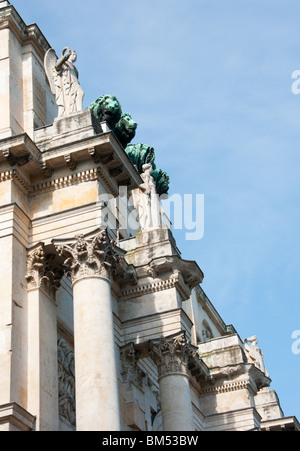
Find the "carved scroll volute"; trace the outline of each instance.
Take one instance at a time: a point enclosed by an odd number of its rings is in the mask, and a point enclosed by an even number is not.
[[[191,355],[194,351],[186,339],[184,331],[174,336],[166,337],[162,337],[159,339],[150,342],[150,354],[157,367],[159,378],[170,374],[177,374],[179,373],[187,375],[188,361]]]
[[[53,241],[54,244],[59,256],[64,258],[64,264],[67,268],[66,275],[71,277],[73,283],[83,278],[91,276],[100,276],[110,280],[112,271],[114,270],[123,254],[118,249],[113,241],[109,237],[106,229],[103,229],[90,239],[88,236],[80,235],[76,236],[74,242],[63,243],[59,243],[59,241]]]

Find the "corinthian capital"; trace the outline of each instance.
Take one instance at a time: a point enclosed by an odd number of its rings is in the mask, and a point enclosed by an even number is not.
[[[109,237],[105,228],[91,238],[87,235],[79,235],[75,237],[75,240],[66,242],[57,240],[53,240],[58,255],[64,257],[64,265],[68,268],[66,272],[67,275],[71,276],[73,283],[82,278],[93,276],[101,276],[110,279],[111,273],[118,263],[121,253],[114,243]]]
[[[187,375],[187,369],[189,358],[195,353],[194,349],[186,339],[184,331],[178,334],[167,337],[162,337],[157,340],[150,341],[150,354],[152,358],[157,366],[159,378],[169,374],[179,373]]]
[[[63,271],[59,264],[55,263],[55,256],[51,254],[47,254],[44,247],[44,243],[40,243],[29,251],[27,261],[27,272],[25,277],[27,281],[29,289],[39,288],[43,288],[48,294],[54,297],[56,292],[60,285],[60,281],[63,275]]]
[[[121,374],[124,382],[129,386],[133,383],[141,387],[144,376],[145,378],[145,374],[137,365],[139,352],[134,349],[134,343],[129,343],[120,349]]]

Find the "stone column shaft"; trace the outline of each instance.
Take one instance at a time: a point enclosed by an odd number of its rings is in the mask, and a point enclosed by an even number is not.
[[[91,277],[81,279],[73,285],[74,307],[75,362],[76,404],[76,420],[77,430],[86,431],[92,430],[101,431],[113,431],[120,430],[118,387],[115,354],[114,334],[111,299],[111,288],[109,280],[99,277]]]
[[[151,342],[151,356],[156,364],[158,369],[163,428],[166,431],[195,431],[190,391],[189,380],[187,370],[187,365],[190,349],[183,332],[176,335]]]
[[[75,371],[76,395],[76,430],[81,431],[117,431],[121,429],[115,346],[112,308],[111,287],[110,278],[112,269],[118,260],[118,255],[114,246],[109,239],[106,230],[102,230],[91,238],[81,235],[72,242],[67,243],[55,244],[59,255],[65,256],[65,263],[68,267],[68,273],[72,277],[73,287],[74,319]]]

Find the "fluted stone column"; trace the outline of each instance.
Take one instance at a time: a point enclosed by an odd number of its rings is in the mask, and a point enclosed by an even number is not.
[[[164,431],[195,431],[191,399],[189,381],[187,370],[187,365],[190,352],[190,347],[185,338],[184,332],[170,337],[163,337],[158,340],[151,341],[150,346],[150,354],[156,365],[158,370],[163,427]]]
[[[108,237],[106,230],[101,230],[97,235],[91,238],[82,235],[77,237],[72,243],[59,244],[55,242],[58,253],[66,258],[65,262],[73,283],[75,366],[76,400],[76,430],[81,431],[120,431],[120,415],[114,335],[110,278],[111,272],[118,260],[118,253]]]

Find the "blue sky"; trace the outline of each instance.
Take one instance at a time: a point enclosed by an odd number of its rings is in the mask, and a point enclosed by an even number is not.
[[[38,0],[13,0],[13,4],[27,24],[36,22],[58,55],[65,46],[73,47],[78,53],[77,63],[81,85],[85,92],[84,107],[101,94],[115,94],[125,112],[129,112],[139,125],[134,141],[150,145],[155,148],[157,166],[166,171],[171,178],[170,193],[205,194],[204,237],[198,241],[185,241],[185,231],[173,231],[183,258],[197,261],[205,275],[202,287],[226,323],[233,324],[242,338],[256,334],[265,356],[265,363],[286,416],[296,415],[300,421],[300,397],[299,378],[300,356],[292,353],[292,332],[300,329],[299,245],[300,97],[292,93],[292,72],[300,69],[300,2],[296,0],[160,0],[109,0],[53,0],[49,2]]]

